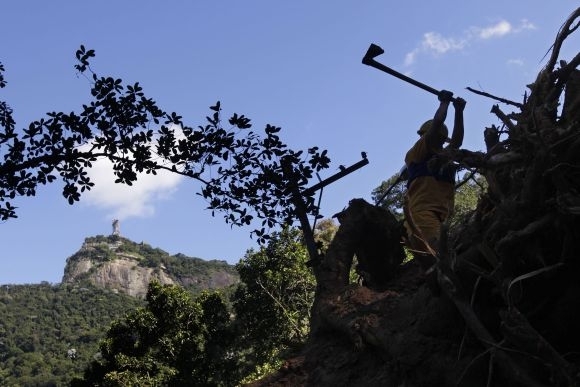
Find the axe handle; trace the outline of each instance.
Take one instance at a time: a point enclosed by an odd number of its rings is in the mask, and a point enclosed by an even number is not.
[[[439,96],[440,91],[433,88],[423,83],[409,77],[399,72],[394,70],[389,67],[370,58],[363,58],[363,64],[371,66],[396,77],[418,87],[431,93]],[[451,101],[455,101],[455,98],[452,98]]]

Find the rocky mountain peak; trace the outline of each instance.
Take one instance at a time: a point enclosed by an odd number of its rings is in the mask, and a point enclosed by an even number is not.
[[[239,278],[235,269],[224,261],[206,261],[199,258],[191,258],[182,254],[172,255],[158,248],[154,248],[144,242],[138,243],[132,241],[118,235],[87,237],[79,250],[67,259],[63,277],[62,283],[88,283],[98,287],[104,288],[141,298],[145,296],[149,284],[152,280],[156,280],[163,284],[176,284],[196,291],[226,287],[238,282]]]

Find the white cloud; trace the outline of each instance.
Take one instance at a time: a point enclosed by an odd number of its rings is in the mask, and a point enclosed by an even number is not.
[[[516,28],[515,28],[514,32],[518,33],[525,30],[535,30],[536,28],[536,26],[532,23],[526,19],[523,19],[520,23],[520,25]]]
[[[536,29],[535,25],[524,18],[516,28],[509,22],[503,19],[493,24],[485,27],[471,27],[460,36],[454,37],[447,37],[437,32],[432,31],[425,33],[419,46],[406,54],[404,62],[405,66],[409,66],[415,63],[418,57],[421,53],[436,55],[441,55],[455,51],[460,51],[477,41],[502,38],[510,34],[513,34],[528,30]]]
[[[502,20],[497,23],[493,25],[483,28],[474,27],[474,29],[477,33],[477,36],[481,39],[485,40],[486,39],[501,37],[508,34],[513,31],[512,25],[508,21]]]
[[[449,51],[454,51],[463,49],[467,43],[464,41],[458,40],[451,38],[446,38],[439,34],[434,32],[426,32],[423,37],[422,46],[426,51],[430,51],[439,54],[443,54]]]
[[[90,191],[83,193],[83,202],[96,207],[109,211],[108,216],[121,220],[133,217],[146,217],[154,215],[156,202],[170,197],[184,177],[168,171],[159,170],[156,175],[143,173],[138,174],[138,179],[131,186],[115,183],[116,177],[113,172],[113,164],[104,157],[92,163],[92,168],[87,170],[88,176],[95,185]],[[175,130],[175,135],[178,140],[184,136],[180,126],[172,126],[169,128]],[[82,147],[87,149],[91,146],[87,144]]]
[[[409,66],[413,64],[414,63],[419,50],[417,49],[414,50],[406,54],[404,64],[406,65],[404,66]]]
[[[83,202],[96,207],[109,211],[109,216],[121,220],[133,217],[145,217],[152,216],[155,212],[155,202],[169,197],[176,189],[182,179],[179,175],[165,171],[158,171],[156,175],[142,173],[138,175],[138,180],[131,186],[124,184],[116,184],[111,162],[106,159],[99,159],[87,173],[95,186],[83,195]]]

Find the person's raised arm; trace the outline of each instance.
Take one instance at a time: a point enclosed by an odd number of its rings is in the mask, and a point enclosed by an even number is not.
[[[464,122],[463,113],[466,103],[464,99],[457,97],[453,102],[455,113],[453,130],[450,142],[448,146],[449,148],[456,149],[460,148],[462,144],[464,136]]]
[[[440,104],[434,115],[431,126],[425,134],[425,140],[429,149],[435,150],[441,148],[445,139],[448,136],[442,137],[442,128],[447,115],[449,105],[452,99],[453,93],[446,90],[439,91],[438,97]]]

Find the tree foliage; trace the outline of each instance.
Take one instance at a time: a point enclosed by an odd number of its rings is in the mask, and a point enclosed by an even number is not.
[[[186,290],[174,285],[161,285],[156,282],[151,282],[147,296],[147,305],[132,312],[124,318],[113,323],[100,347],[101,358],[94,361],[86,372],[84,378],[76,380],[73,385],[142,386],[168,385],[177,386],[189,386],[193,384],[212,386],[228,385],[228,373],[234,369],[226,351],[231,338],[228,333],[229,315],[225,302],[218,293],[203,293],[194,299]]]
[[[465,218],[470,214],[474,212],[480,199],[485,193],[487,189],[487,183],[484,177],[479,174],[472,175],[470,174],[463,179],[458,185],[456,191],[452,224],[456,224],[461,220]]]
[[[98,340],[103,339],[106,327],[129,311],[143,304],[143,301],[128,296],[89,286],[83,287],[72,285],[54,285],[47,283],[29,285],[2,285],[0,291],[0,386],[67,386],[75,375],[81,375],[84,369],[98,351]]]
[[[319,246],[322,253],[325,253],[333,239],[338,229],[338,225],[334,221],[332,218],[323,219],[316,223],[314,230],[314,237]]]
[[[390,210],[393,214],[399,218],[403,218],[403,211],[404,199],[406,191],[406,180],[400,179],[399,174],[395,174],[384,181],[372,191],[371,196],[374,203]]]
[[[76,255],[68,258],[63,279],[68,278],[64,284],[4,285],[0,286],[0,386],[68,386],[73,377],[82,375],[84,370],[99,352],[98,344],[105,336],[113,321],[145,304],[144,300],[123,293],[96,287],[82,276],[73,278],[69,275]],[[152,265],[156,268],[164,267],[167,274],[174,275],[178,272],[181,277],[175,281],[183,280],[184,290],[197,297],[206,289],[218,287],[225,300],[235,289],[235,284],[223,289],[217,281],[209,281],[216,273],[229,273],[237,279],[235,268],[222,261],[206,261],[181,255],[172,256],[158,248],[154,248],[145,243],[135,243],[122,237],[98,235],[86,238],[82,250],[85,255],[91,252],[86,246],[101,247],[100,252],[111,251],[115,259],[119,258],[111,248],[113,243],[126,254],[141,258],[142,264]],[[219,309],[211,306],[211,302],[222,303],[217,297],[205,297],[203,301],[205,309]],[[216,346],[222,347],[213,342],[203,347],[205,352]],[[206,324],[209,330],[220,326],[217,321]],[[211,337],[220,337],[212,332]]]
[[[262,134],[252,130],[251,119],[235,113],[224,121],[220,101],[211,107],[204,125],[188,126],[177,113],[164,111],[146,94],[139,83],[127,84],[120,79],[98,75],[89,65],[95,52],[82,46],[76,53],[76,70],[89,81],[91,98],[76,112],[50,112],[21,129],[17,128],[11,107],[2,100],[0,105],[0,220],[17,217],[16,207],[10,202],[20,196],[35,196],[39,186],[59,181],[63,184],[62,194],[71,205],[94,185],[89,176],[90,169],[97,160],[106,159],[112,163],[117,183],[131,185],[138,180],[140,173],[151,174],[166,170],[200,182],[198,195],[205,199],[210,210],[222,212],[226,222],[235,225],[248,225],[257,220],[259,225],[253,232],[261,242],[269,240],[266,230],[280,224],[290,225],[294,217],[294,193],[303,191],[314,174],[328,168],[330,160],[326,151],[313,146],[305,151],[290,149],[280,138],[281,128],[267,124]],[[190,385],[192,380],[200,380],[206,385],[228,384],[231,354],[226,352],[228,335],[229,317],[224,301],[215,293],[192,299],[183,289],[152,284],[147,297],[147,306],[114,323],[100,349],[101,358],[92,363],[81,383],[116,385],[142,385],[155,384]],[[308,333],[308,315],[314,290],[314,279],[304,265],[308,257],[297,231],[284,229],[268,247],[260,250],[245,271],[251,293],[238,293],[238,306],[245,303],[263,314],[260,320],[272,325],[251,325],[255,318],[248,310],[237,309],[240,326],[251,327],[247,336],[256,339],[244,352],[253,354],[254,366],[266,362],[273,353],[302,343]],[[303,197],[308,215],[317,213],[312,197]],[[6,87],[4,68],[0,64],[0,88]],[[259,265],[261,261],[269,261],[265,273]],[[76,351],[70,350],[70,357],[77,357]],[[265,308],[257,304],[265,301]]]
[[[250,250],[236,266],[242,282],[231,298],[232,311],[223,293],[204,292],[195,297],[179,286],[163,286],[155,282],[150,284],[146,299],[147,305],[134,311],[113,323],[100,347],[100,358],[92,362],[82,379],[76,379],[76,385],[173,385],[235,386],[244,381],[252,380],[276,366],[284,354],[303,345],[309,333],[309,320],[315,287],[315,278],[305,264],[309,258],[299,229],[286,228],[276,234],[258,251]]]
[[[285,228],[280,233],[275,233],[266,246],[257,251],[250,250],[236,266],[242,283],[232,299],[243,346],[250,351],[250,363],[258,365],[272,361],[272,356],[279,356],[286,349],[296,348],[303,344],[309,334],[309,325],[310,309],[313,301],[315,286],[315,278],[305,264],[310,259],[302,240],[302,234],[298,229]]]
[[[10,107],[5,101],[0,103],[0,220],[16,217],[16,209],[10,201],[18,196],[34,196],[38,187],[60,179],[63,184],[62,195],[72,204],[80,199],[81,194],[94,186],[87,172],[98,158],[105,158],[112,162],[117,183],[132,185],[141,173],[152,174],[165,170],[197,180],[201,184],[199,194],[207,201],[209,210],[223,212],[225,221],[234,225],[250,225],[256,216],[262,223],[253,231],[262,242],[267,237],[266,230],[280,223],[291,221],[293,217],[292,187],[304,188],[315,173],[327,168],[330,161],[325,150],[313,147],[306,151],[289,149],[279,136],[281,128],[268,124],[262,134],[251,130],[251,119],[234,112],[224,125],[220,101],[210,107],[212,113],[206,117],[206,124],[193,127],[186,125],[179,114],[162,110],[153,99],[147,97],[139,83],[127,84],[120,79],[107,76],[100,76],[91,69],[89,60],[96,54],[82,45],[76,53],[77,62],[76,70],[90,81],[92,100],[83,105],[79,112],[50,112],[21,130],[17,130]],[[306,197],[308,212],[314,213],[314,200]],[[3,76],[4,67],[0,67],[0,88],[7,86]]]

